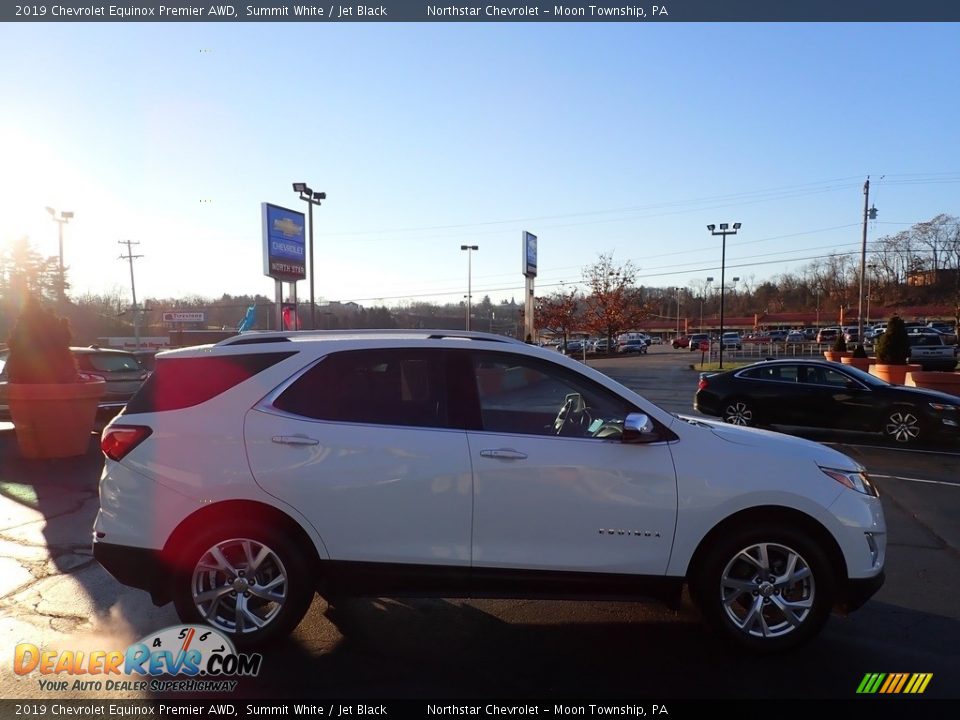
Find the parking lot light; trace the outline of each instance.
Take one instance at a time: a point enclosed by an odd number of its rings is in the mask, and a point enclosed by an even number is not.
[[[715,236],[719,235],[722,236],[722,251],[721,268],[720,291],[720,327],[719,331],[721,340],[719,346],[719,369],[723,370],[723,344],[722,339],[724,331],[724,294],[725,290],[724,286],[725,280],[725,244],[727,235],[736,235],[741,226],[741,222],[735,222],[731,230],[728,223],[721,223],[719,231],[715,230],[716,226],[712,224],[707,226],[708,231]]]

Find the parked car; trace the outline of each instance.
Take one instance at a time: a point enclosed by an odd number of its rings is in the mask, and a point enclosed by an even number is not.
[[[632,339],[621,343],[618,347],[618,353],[632,353],[647,354],[647,343],[641,339]]]
[[[909,352],[908,362],[920,364],[923,370],[932,370],[951,371],[957,366],[957,346],[945,344],[943,336],[935,331],[908,333]]]
[[[960,397],[923,389],[893,385],[850,366],[818,360],[782,360],[762,362],[725,372],[702,375],[693,406],[704,414],[722,418],[725,422],[741,425],[788,425],[879,432],[896,443],[913,443],[928,436],[943,435],[954,437],[960,436]]]
[[[742,349],[742,339],[739,333],[740,332],[733,331],[729,332],[724,332],[721,340],[724,349],[729,350],[729,349],[740,350]]]
[[[650,337],[650,344],[653,345],[662,345],[663,341],[662,337],[654,335]]]
[[[155,372],[103,434],[104,464],[94,531],[94,557],[122,583],[148,590],[159,605],[172,600],[183,623],[207,623],[245,648],[284,636],[302,620],[317,590],[334,603],[347,596],[550,596],[566,598],[644,596],[653,591],[678,602],[685,583],[710,626],[731,643],[756,652],[790,649],[817,634],[835,603],[855,610],[882,585],[886,542],[884,512],[867,472],[855,460],[820,444],[670,414],[610,378],[573,360],[502,336],[444,331],[351,331],[340,334],[248,333],[211,347],[177,350],[158,357]]]
[[[771,330],[768,334],[768,342],[785,342],[788,334],[788,330]]]
[[[70,347],[71,352],[77,364],[79,372],[100,377],[105,380],[105,392],[99,403],[99,413],[106,414],[119,412],[147,378],[148,372],[142,367],[133,353],[122,350],[93,347]],[[0,421],[10,421],[10,414],[6,390],[8,380],[5,367],[8,350],[0,354]]]
[[[577,340],[569,340],[566,345],[564,351],[568,354],[580,353],[584,352],[585,348],[585,341]]]
[[[678,336],[673,339],[671,344],[674,349],[687,348],[690,343],[690,337],[683,335],[685,336]]]
[[[794,330],[789,332],[788,333],[784,341],[788,344],[801,344],[807,342],[807,338],[803,331],[798,330]]]
[[[701,350],[700,346],[702,342],[710,342],[711,340],[710,336],[705,333],[696,333],[690,335],[688,341],[688,345],[691,352]]]
[[[817,333],[816,340],[817,344],[832,344],[836,339],[840,332],[840,328],[834,327],[827,328],[823,328]]]
[[[806,340],[811,341],[815,341],[817,333],[817,328],[809,327],[805,327],[802,331],[804,335]]]
[[[859,329],[856,327],[845,328],[843,335],[844,335],[844,339],[847,344],[855,344],[859,343]]]

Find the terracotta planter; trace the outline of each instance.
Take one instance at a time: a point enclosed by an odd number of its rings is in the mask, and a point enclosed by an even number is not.
[[[858,358],[851,355],[850,357],[845,356],[841,358],[842,364],[849,365],[865,372],[867,372],[870,366],[874,361],[869,357],[863,358]]]
[[[939,391],[957,396],[960,396],[960,372],[912,371],[906,374],[905,385]]]
[[[842,358],[847,357],[852,357],[852,351],[836,351],[830,350],[823,353],[826,360],[833,362],[841,362]]]
[[[60,458],[82,455],[87,452],[98,406],[98,402],[105,390],[105,383],[101,378],[95,381],[57,384],[38,384],[8,383],[7,388],[7,397],[20,451],[25,458]]]
[[[906,372],[915,372],[921,370],[921,366],[916,364],[893,365],[877,363],[869,366],[869,372],[877,377],[886,381],[892,384],[903,385],[905,381]]]

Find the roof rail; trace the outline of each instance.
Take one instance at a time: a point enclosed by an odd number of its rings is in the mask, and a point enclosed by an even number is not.
[[[525,344],[520,340],[507,336],[481,332],[437,329],[346,329],[340,330],[261,331],[248,331],[221,341],[215,346],[228,346],[273,343],[312,339],[331,339],[372,336],[387,338],[405,337],[431,340],[446,339],[473,340],[517,344]]]

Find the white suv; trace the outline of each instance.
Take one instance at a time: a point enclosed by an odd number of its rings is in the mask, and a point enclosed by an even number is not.
[[[300,622],[317,590],[333,603],[343,596],[656,597],[678,600],[684,582],[707,621],[727,639],[757,651],[790,648],[818,633],[833,606],[859,607],[882,585],[886,532],[880,501],[863,468],[850,458],[814,443],[773,433],[671,415],[608,377],[562,355],[496,335],[439,331],[353,331],[338,333],[250,333],[210,346],[162,353],[145,385],[103,433],[102,447],[107,459],[100,485],[101,508],[94,526],[94,555],[120,582],[148,590],[158,605],[172,600],[183,622],[207,622],[245,647],[285,635]]]

